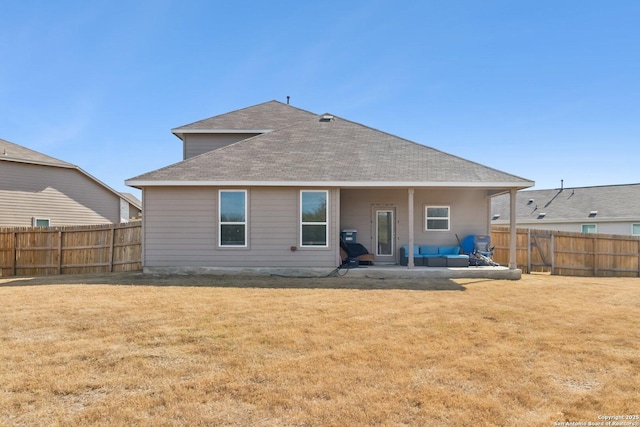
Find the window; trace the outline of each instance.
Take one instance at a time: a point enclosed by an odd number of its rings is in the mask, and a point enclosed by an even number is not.
[[[328,191],[322,190],[302,190],[300,198],[300,221],[301,227],[300,234],[302,247],[328,247]]]
[[[450,207],[446,206],[427,206],[425,209],[425,230],[429,231],[431,230],[444,231],[448,231],[450,228]]]
[[[247,190],[219,190],[219,245],[226,247],[247,247]]]
[[[33,217],[32,220],[32,225],[36,227],[49,227],[50,225],[50,219],[40,218]]]
[[[596,224],[583,224],[582,227],[582,233],[596,233]]]
[[[632,235],[640,235],[640,223],[635,223],[633,224],[632,225]]]

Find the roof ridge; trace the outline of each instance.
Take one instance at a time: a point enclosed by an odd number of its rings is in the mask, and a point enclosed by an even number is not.
[[[213,119],[224,116],[235,114],[249,109],[258,107],[273,103],[292,108],[297,110],[315,115],[316,113],[297,107],[282,102],[274,99],[273,100],[267,101],[253,105],[241,108],[216,115],[202,119],[171,129],[171,131],[177,131],[183,129],[201,122]]]

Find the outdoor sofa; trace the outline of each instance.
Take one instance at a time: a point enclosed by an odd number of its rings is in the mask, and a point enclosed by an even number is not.
[[[469,267],[469,256],[465,254],[460,254],[460,246],[440,246],[418,245],[414,245],[414,266],[441,267]],[[400,264],[404,266],[408,265],[408,259],[409,245],[403,245],[400,250]]]

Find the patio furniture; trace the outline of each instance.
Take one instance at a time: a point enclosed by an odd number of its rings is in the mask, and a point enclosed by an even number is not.
[[[418,245],[414,245],[413,249],[414,261],[414,266],[422,266],[424,265],[423,261],[424,257],[420,252]],[[403,245],[400,249],[400,263],[403,267],[408,265],[408,259],[409,245]]]
[[[358,264],[364,264],[373,265],[374,261],[374,254],[369,253],[367,249],[361,244],[357,243],[352,243],[346,242],[341,237],[340,241],[341,257],[343,261],[345,261],[350,258],[358,260]]]
[[[460,243],[463,253],[469,255],[469,265],[474,266],[497,266],[500,265],[492,260],[494,247],[490,246],[491,240],[490,235],[468,235]]]
[[[441,267],[467,267],[469,264],[469,256],[465,254],[460,254],[460,246],[454,246],[414,245],[414,266]],[[408,265],[408,245],[403,245],[400,250],[400,264],[404,266]]]

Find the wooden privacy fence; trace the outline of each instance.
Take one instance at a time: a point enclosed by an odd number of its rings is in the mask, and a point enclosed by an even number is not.
[[[112,224],[92,226],[54,227],[28,227],[0,228],[0,276],[30,276],[116,272],[141,270],[141,222],[116,225]]]
[[[537,272],[549,272],[555,275],[574,276],[640,277],[640,237],[632,236],[597,234],[543,230],[517,229],[516,256],[517,265],[524,273]],[[509,259],[509,227],[492,227],[492,243],[495,247],[493,259],[502,265],[508,265]]]

